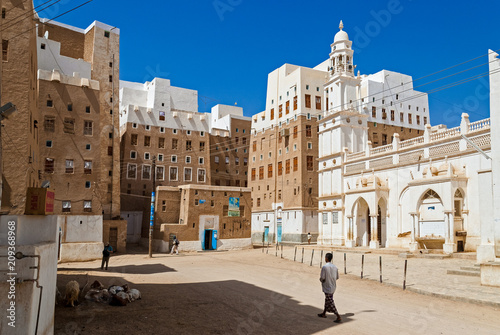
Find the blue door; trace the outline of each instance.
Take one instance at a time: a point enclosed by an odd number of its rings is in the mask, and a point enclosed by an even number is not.
[[[217,230],[212,230],[212,239],[211,250],[216,250],[217,248]]]
[[[266,227],[264,227],[264,242],[266,242],[267,244],[268,240],[269,228],[268,226]]]
[[[280,224],[281,225],[277,225],[277,242],[280,243],[281,243],[282,237],[282,225]]]

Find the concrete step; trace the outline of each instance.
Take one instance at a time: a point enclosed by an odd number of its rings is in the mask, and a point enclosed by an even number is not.
[[[454,253],[452,256],[453,258],[460,259],[476,260],[477,258],[477,254],[474,252],[467,252],[465,253]]]
[[[435,259],[441,260],[442,259],[447,259],[453,257],[449,254],[416,254],[417,259],[418,258]]]
[[[474,271],[479,273],[480,271],[480,267],[478,266],[462,266],[461,268],[460,266],[460,270],[470,271]]]
[[[447,274],[456,275],[468,276],[475,277],[480,277],[480,272],[476,271],[460,270],[447,270]]]

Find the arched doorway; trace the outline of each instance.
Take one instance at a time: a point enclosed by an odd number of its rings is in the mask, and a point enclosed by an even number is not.
[[[446,227],[444,219],[444,207],[440,196],[433,190],[431,188],[425,192],[420,201],[419,210],[419,229],[416,229],[418,233],[416,237],[424,246],[426,248],[431,249],[442,248],[446,234],[447,227]]]
[[[353,209],[353,215],[356,225],[355,234],[356,246],[368,246],[371,238],[370,221],[370,210],[367,202],[363,198],[359,198],[356,202]]]

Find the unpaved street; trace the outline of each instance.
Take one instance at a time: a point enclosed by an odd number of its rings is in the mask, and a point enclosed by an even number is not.
[[[144,253],[120,255],[111,258],[109,272],[98,269],[100,262],[62,264],[59,268],[58,286],[61,293],[67,281],[75,279],[83,286],[88,272],[90,283],[97,278],[105,285],[129,283],[129,287],[139,289],[142,294],[142,299],[122,307],[117,307],[88,302],[83,302],[75,308],[56,306],[55,334],[410,334],[500,334],[500,312],[494,308],[467,304],[420,295],[351,276],[341,276],[335,296],[336,305],[344,320],[343,324],[334,324],[331,314],[326,320],[315,316],[322,310],[324,298],[319,281],[319,267],[312,267],[263,254],[258,250],[183,254],[178,256],[158,254],[151,260]]]

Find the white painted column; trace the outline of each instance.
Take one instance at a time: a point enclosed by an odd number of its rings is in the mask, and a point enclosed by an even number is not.
[[[371,229],[371,240],[369,246],[370,248],[375,249],[379,248],[380,246],[378,241],[377,226],[377,219],[378,215],[376,214],[372,214],[370,215]]]
[[[418,225],[418,213],[414,212],[410,213],[412,225],[411,237],[411,241],[409,245],[410,251],[413,252],[417,251],[419,248],[419,244],[416,240],[419,235],[420,235],[418,231],[419,230]]]
[[[449,210],[445,210],[444,213],[445,220],[446,234],[445,243],[443,246],[443,251],[448,254],[456,252],[456,245],[454,237],[454,217],[453,212]]]
[[[354,235],[353,216],[347,216],[348,220],[348,230],[347,234],[346,247],[353,248],[351,247],[355,247],[356,244],[354,239]]]

